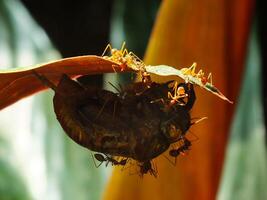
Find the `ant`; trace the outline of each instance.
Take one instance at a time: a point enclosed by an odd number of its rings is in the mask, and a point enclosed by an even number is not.
[[[191,75],[191,76],[199,79],[203,85],[207,85],[205,84],[210,83],[212,86],[212,74],[210,73],[209,72],[208,77],[205,77],[205,75],[203,71],[204,70],[199,70],[199,72],[197,73],[195,73],[195,70],[197,66],[197,63],[193,63],[191,67],[187,68],[185,68],[181,69],[181,71],[184,75],[189,76],[187,75]]]
[[[95,153],[94,155],[95,159],[96,159],[101,163],[98,165],[95,164],[97,168],[104,162],[106,162],[106,165],[107,167],[110,161],[112,164],[113,165],[120,165],[125,166],[127,162],[128,159],[126,158],[127,159],[123,159],[119,161],[116,160],[110,156],[107,156],[107,154],[105,158],[102,154],[98,153]]]
[[[143,162],[140,166],[139,164],[140,168],[140,172],[141,176],[142,176],[147,173],[149,172],[149,173],[155,177],[157,177],[157,171],[154,169],[153,168],[150,160]]]
[[[126,44],[124,41],[121,47],[121,49],[112,48],[111,44],[108,44],[105,49],[103,53],[102,52],[102,57],[109,60],[119,63],[121,68],[121,71],[124,71],[126,69],[127,65],[127,59],[124,57],[129,54],[128,53],[127,49],[125,48],[125,44]],[[106,53],[108,49],[110,50],[110,54],[112,54],[109,56],[105,56]]]
[[[175,157],[175,161],[174,164],[176,164],[176,159],[180,154],[185,155],[185,152],[189,150],[190,150],[190,148],[192,145],[191,141],[189,141],[186,137],[182,137],[181,140],[183,140],[183,145],[176,149],[173,149],[169,151],[169,155],[173,157]]]
[[[119,64],[121,68],[121,71],[125,71],[127,68],[128,67],[136,71],[138,71],[141,73],[142,81],[142,82],[148,84],[148,86],[151,82],[150,74],[145,70],[145,65],[143,61],[137,56],[132,52],[128,52],[128,51],[125,46],[126,44],[124,41],[120,49],[112,48],[112,47],[109,43],[106,47],[103,53],[102,52],[102,57],[108,60],[115,62]],[[108,49],[110,52],[110,56],[105,56],[105,55]]]
[[[174,93],[173,96],[171,92],[168,92],[168,98],[172,99],[170,100],[170,104],[169,106],[175,105],[175,104],[179,102],[179,106],[180,105],[185,105],[185,104],[178,101],[181,99],[182,99],[186,97],[188,97],[188,93],[187,95],[185,89],[183,86],[179,86],[178,88],[178,83],[179,82],[175,81],[173,88]]]
[[[179,85],[177,81],[174,81],[174,85],[172,86],[172,90],[174,91],[173,95],[169,90],[167,94],[168,95],[168,99],[170,99],[168,103],[167,104],[166,99],[162,98],[151,101],[149,102],[151,103],[155,103],[159,102],[163,103],[164,107],[164,109],[168,111],[169,110],[174,106],[177,104],[179,105],[177,106],[183,106],[186,110],[190,110],[192,107],[196,99],[194,90],[193,85],[194,84],[188,83],[179,83]]]

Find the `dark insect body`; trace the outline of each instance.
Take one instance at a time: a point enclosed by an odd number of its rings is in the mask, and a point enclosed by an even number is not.
[[[101,163],[95,167],[99,167],[103,162],[106,162],[106,165],[107,167],[110,162],[113,165],[122,165],[122,166],[126,165],[127,161],[127,157],[126,159],[121,159],[123,160],[118,161],[111,156],[105,155],[105,156],[99,153],[95,153],[94,155],[95,159],[99,161]]]
[[[141,163],[140,167],[140,171],[141,177],[143,174],[147,174],[148,172],[155,177],[157,177],[157,172],[152,166],[152,165],[151,161],[147,160],[149,161],[146,161],[142,163]]]
[[[179,147],[175,149],[173,149],[169,151],[169,155],[175,158],[175,160],[174,164],[176,163],[176,159],[181,153],[182,155],[186,153],[186,151],[190,150],[190,148],[192,145],[191,141],[189,140],[185,137],[184,137],[180,140],[182,140],[182,145]]]
[[[158,156],[168,149],[171,144],[182,139],[191,125],[191,120],[189,112],[193,105],[195,100],[195,95],[193,85],[184,83],[179,84],[179,87],[183,86],[187,94],[187,98],[184,102],[183,106],[179,104],[170,105],[170,100],[168,96],[170,82],[161,84],[151,83],[148,88],[145,82],[139,82],[131,84],[118,93],[114,93],[109,91],[90,86],[84,85],[76,81],[72,80],[67,76],[63,75],[57,87],[43,76],[34,72],[37,77],[45,84],[50,87],[56,92],[53,100],[55,113],[59,122],[69,137],[82,146],[96,152],[100,152],[106,155],[112,155],[112,157],[105,157],[100,154],[95,158],[101,162],[108,161],[115,165],[118,161],[109,159],[115,156],[120,156],[133,159],[141,163],[140,170],[140,174],[150,173],[155,175],[150,162],[154,158]],[[158,99],[163,99],[163,101],[154,101]]]

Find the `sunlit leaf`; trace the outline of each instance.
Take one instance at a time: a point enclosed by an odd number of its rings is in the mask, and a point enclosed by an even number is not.
[[[203,83],[200,78],[196,77],[197,76],[188,75],[184,74],[181,70],[176,69],[170,66],[164,65],[160,65],[156,66],[147,66],[146,68],[147,72],[161,76],[177,76],[190,83],[195,84],[203,88],[222,99],[227,101],[230,103],[234,103],[231,101],[220,92],[213,84],[208,82],[204,84]]]
[[[91,74],[96,74],[112,72],[120,70],[119,66],[115,63],[104,59],[102,57],[94,56],[78,56],[54,61],[54,62],[47,63],[28,68],[24,68],[9,70],[0,70],[0,110],[9,105],[25,97],[33,94],[39,91],[46,89],[47,87],[42,84],[33,74],[32,69],[39,73],[46,76],[50,81],[54,82],[58,82],[62,74],[66,74],[71,77],[75,77],[80,75]]]

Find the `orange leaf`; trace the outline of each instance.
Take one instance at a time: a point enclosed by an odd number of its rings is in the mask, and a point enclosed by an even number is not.
[[[43,64],[29,68],[16,69],[12,70],[4,70],[0,71],[0,110],[25,97],[48,88],[42,84],[33,74],[32,72],[33,68],[36,72],[46,76],[50,80],[57,83],[62,74],[66,74],[72,77],[88,74],[98,74],[112,72],[116,71],[120,71],[120,67],[116,63],[106,60],[101,57],[88,55],[89,56],[80,56],[57,60],[52,62]]]

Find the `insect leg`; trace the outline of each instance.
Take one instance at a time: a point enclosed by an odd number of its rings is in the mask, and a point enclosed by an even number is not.
[[[164,104],[165,104],[165,102],[163,98],[159,98],[161,99],[155,99],[157,100],[150,101],[150,103],[154,103],[161,102]]]
[[[124,52],[125,49],[127,51],[125,47],[126,43],[125,40],[122,44],[120,51],[123,52]]]
[[[142,58],[141,60],[137,55],[132,52],[129,52],[128,55],[132,56],[135,60],[143,64]]]
[[[113,106],[113,110],[112,117],[114,120],[116,112],[116,108],[118,101],[115,101]]]
[[[165,159],[167,159],[174,167],[175,165],[175,161],[173,162],[172,160],[167,157],[169,156],[163,155]]]
[[[108,44],[103,52],[101,56],[103,57],[106,53],[107,50],[109,49],[111,52],[112,48],[111,44]]]
[[[197,64],[195,61],[189,69],[190,69],[190,75],[195,76],[196,74],[195,75],[195,70],[197,66]]]
[[[208,77],[207,78],[207,79],[211,85],[213,85],[212,82],[212,73],[209,73]]]
[[[45,85],[50,88],[54,90],[55,91],[57,87],[56,85],[49,80],[43,75],[39,74],[37,71],[33,70],[32,71],[32,72],[36,77],[37,78]]]
[[[175,98],[175,94],[174,96],[170,93],[172,92],[168,92],[168,98],[173,99]]]
[[[99,116],[100,116],[104,109],[109,100],[108,98],[104,103],[100,110],[95,118],[96,121]]]
[[[121,93],[121,89],[120,89],[110,82],[107,82],[119,93]]]

